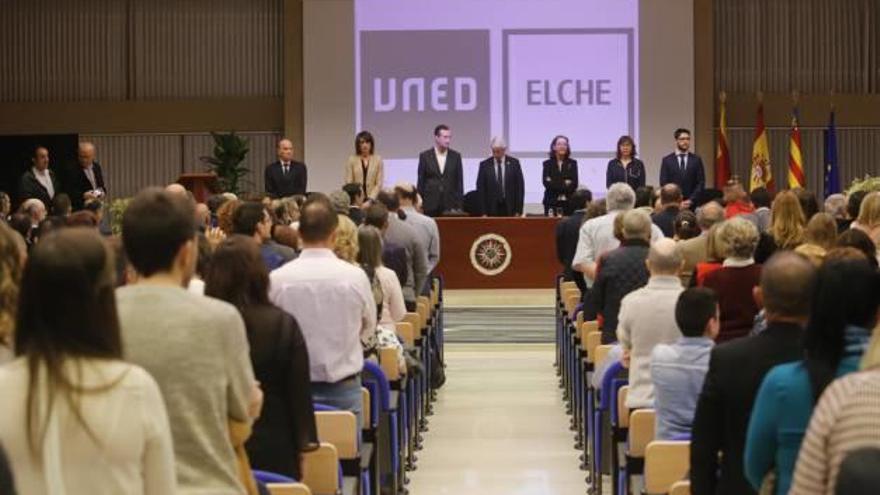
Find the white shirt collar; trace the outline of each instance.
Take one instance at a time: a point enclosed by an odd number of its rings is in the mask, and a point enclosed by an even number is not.
[[[722,262],[722,267],[746,267],[755,264],[754,258],[750,258],[746,259],[728,257]]]

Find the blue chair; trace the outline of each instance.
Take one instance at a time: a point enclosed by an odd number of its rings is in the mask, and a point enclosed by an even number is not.
[[[602,493],[601,488],[601,481],[603,461],[602,451],[603,445],[603,418],[609,414],[614,393],[612,391],[616,382],[623,386],[617,376],[624,369],[620,361],[616,361],[608,366],[602,379],[601,386],[598,392],[598,403],[593,413],[592,437],[593,443],[593,456],[592,469],[595,493]],[[616,484],[616,476],[612,476],[615,486]]]
[[[358,451],[357,455],[353,458],[340,459],[341,473],[347,476],[357,477],[359,481],[361,495],[372,495],[371,479],[369,467],[362,464],[362,456],[360,439],[358,434],[357,445]],[[313,403],[314,412],[330,412],[341,411],[338,408],[324,404],[318,403]],[[340,485],[344,485],[344,478]],[[356,425],[358,430],[361,425]]]
[[[364,361],[364,382],[370,390],[373,404],[376,408],[373,416],[374,422],[374,427],[377,427],[380,414],[387,416],[389,426],[387,435],[391,457],[391,477],[390,484],[393,489],[392,493],[396,493],[399,485],[398,473],[401,467],[400,456],[402,449],[399,433],[399,427],[398,404],[392,402],[391,385],[381,367],[369,361]],[[377,468],[373,475],[378,479],[380,474],[377,462]]]
[[[292,478],[279,474],[266,471],[256,470],[252,470],[253,475],[256,481],[264,484],[273,483],[296,483],[299,481]]]

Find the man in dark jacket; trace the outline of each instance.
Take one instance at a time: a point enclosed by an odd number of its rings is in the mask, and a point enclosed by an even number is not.
[[[662,187],[660,191],[660,196],[661,210],[652,215],[652,220],[654,224],[658,226],[666,237],[672,238],[674,235],[674,223],[677,216],[681,212],[682,196],[680,187],[673,183],[669,183]]]
[[[755,336],[737,339],[717,346],[712,350],[703,388],[697,404],[692,432],[690,468],[691,490],[696,495],[746,495],[755,493],[743,474],[745,438],[754,401],[765,374],[775,365],[802,359],[801,334],[808,319],[815,277],[815,269],[807,259],[790,251],[781,251],[763,265],[760,286],[755,291],[756,300],[764,309],[768,325],[765,331]]]
[[[483,214],[487,216],[521,216],[523,212],[524,198],[524,180],[519,160],[507,155],[507,145],[503,138],[494,137],[491,143],[492,157],[480,162],[476,186],[477,195],[479,196]]]
[[[83,210],[87,196],[91,199],[103,199],[106,195],[106,190],[102,168],[96,160],[96,153],[95,146],[89,142],[81,142],[79,146],[77,163],[68,169],[65,179],[64,189],[69,195],[73,211]]]
[[[609,344],[617,341],[616,332],[621,301],[629,293],[643,286],[648,282],[650,275],[646,264],[652,232],[652,225],[649,215],[641,210],[630,210],[622,214],[621,246],[605,254],[599,261],[598,274],[590,291],[591,302],[588,306],[588,315],[593,309],[603,316],[602,333],[602,344]]]
[[[587,289],[582,272],[574,271],[571,267],[579,238],[579,232],[583,223],[587,205],[592,201],[592,192],[587,189],[578,189],[572,195],[569,202],[574,211],[571,215],[560,220],[556,228],[556,242],[557,258],[563,267],[563,276],[565,281],[574,281],[580,289],[583,295]]]
[[[49,152],[47,148],[39,145],[34,151],[32,158],[32,167],[27,170],[20,178],[18,190],[19,193],[18,198],[19,204],[23,203],[27,200],[33,198],[38,199],[47,207],[52,206],[54,196],[61,191],[61,186],[54,172],[49,169]]]

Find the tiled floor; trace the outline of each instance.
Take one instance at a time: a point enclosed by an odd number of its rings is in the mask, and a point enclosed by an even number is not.
[[[498,306],[538,306],[552,308],[555,303],[555,289],[445,289],[444,294],[444,306],[449,307]]]
[[[586,493],[585,473],[578,470],[578,453],[575,449],[553,367],[554,352],[552,344],[447,344],[446,352],[448,381],[439,394],[430,423],[430,431],[424,435],[424,449],[419,454],[418,469],[411,473],[410,494],[415,495],[489,495],[493,494],[540,495],[578,495]]]

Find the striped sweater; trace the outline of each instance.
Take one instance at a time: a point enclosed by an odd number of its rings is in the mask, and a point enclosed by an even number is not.
[[[823,494],[833,495],[840,465],[849,452],[864,447],[880,448],[880,368],[848,375],[835,381],[826,389],[814,411],[797,460],[790,495],[806,495]]]

